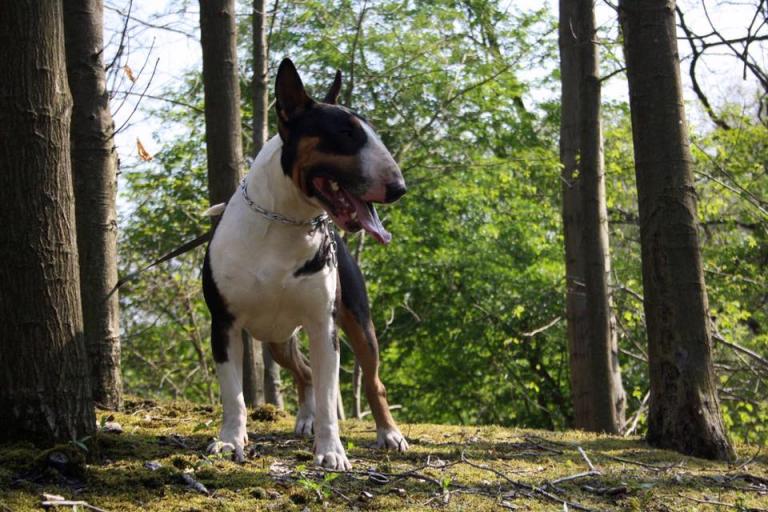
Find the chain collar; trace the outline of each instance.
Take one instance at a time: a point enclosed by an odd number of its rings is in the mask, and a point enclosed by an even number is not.
[[[308,226],[310,235],[314,234],[318,229],[322,230],[324,239],[323,244],[325,248],[324,250],[328,261],[333,267],[337,267],[337,249],[335,236],[332,232],[331,222],[328,215],[324,213],[308,220],[296,220],[278,213],[266,210],[258,205],[248,196],[246,180],[244,177],[240,185],[242,195],[245,201],[252,210],[270,220],[293,226]]]
[[[260,214],[270,220],[280,222],[288,225],[301,226],[311,226],[310,233],[314,232],[324,224],[329,224],[328,219],[328,215],[324,213],[308,220],[296,220],[278,213],[266,210],[258,205],[248,196],[246,180],[244,178],[241,182],[240,187],[244,200],[252,210]]]

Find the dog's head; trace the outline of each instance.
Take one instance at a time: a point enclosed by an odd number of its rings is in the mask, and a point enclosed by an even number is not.
[[[325,209],[337,225],[345,231],[354,232],[364,229],[381,243],[388,243],[391,238],[379,219],[373,204],[394,202],[406,192],[405,183],[398,165],[368,122],[356,113],[336,103],[341,87],[341,72],[337,71],[334,81],[322,102],[317,102],[308,96],[294,64],[288,59],[284,59],[279,67],[276,80],[276,104],[279,133],[283,142],[282,167],[285,173],[309,200]]]

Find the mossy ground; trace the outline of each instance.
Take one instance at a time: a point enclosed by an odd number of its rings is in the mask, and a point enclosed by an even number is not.
[[[312,463],[311,441],[293,437],[293,418],[260,414],[261,420],[249,420],[250,458],[241,466],[226,458],[206,456],[205,449],[217,429],[221,410],[182,402],[162,403],[129,399],[125,412],[114,414],[114,420],[123,426],[123,434],[101,432],[86,442],[88,453],[75,444],[58,449],[72,462],[69,466],[46,463],[50,454],[24,443],[0,444],[0,511],[40,510],[43,492],[80,500],[109,511],[350,510],[501,510],[565,510],[557,498],[568,500],[568,511],[580,505],[590,510],[745,510],[768,509],[768,456],[754,447],[738,447],[739,461],[731,465],[687,457],[668,451],[651,449],[639,439],[599,436],[571,431],[559,433],[519,429],[413,424],[400,425],[411,443],[411,450],[405,454],[388,453],[368,448],[376,436],[372,422],[347,421],[341,426],[354,472],[347,474],[330,474],[317,470]],[[590,471],[580,446],[598,473],[556,483],[558,479]],[[185,474],[204,486],[209,493],[191,488]],[[72,450],[86,453],[86,464]]]

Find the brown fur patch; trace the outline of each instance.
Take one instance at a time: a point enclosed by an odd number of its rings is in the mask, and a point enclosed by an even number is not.
[[[294,183],[304,194],[307,194],[306,185],[302,175],[302,170],[306,169],[311,165],[311,161],[318,145],[320,141],[320,137],[305,137],[300,140],[298,144],[294,166],[291,172],[291,176]]]
[[[299,141],[294,165],[291,171],[291,177],[294,183],[303,193],[308,194],[306,187],[306,182],[303,172],[308,169],[320,166],[337,169],[345,173],[354,174],[358,172],[360,168],[360,159],[359,155],[339,155],[321,152],[316,149],[320,142],[320,137],[304,137]]]

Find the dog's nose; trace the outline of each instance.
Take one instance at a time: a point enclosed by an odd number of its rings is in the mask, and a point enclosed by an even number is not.
[[[404,182],[395,182],[386,184],[386,194],[385,201],[388,203],[394,202],[405,194],[407,190]]]

